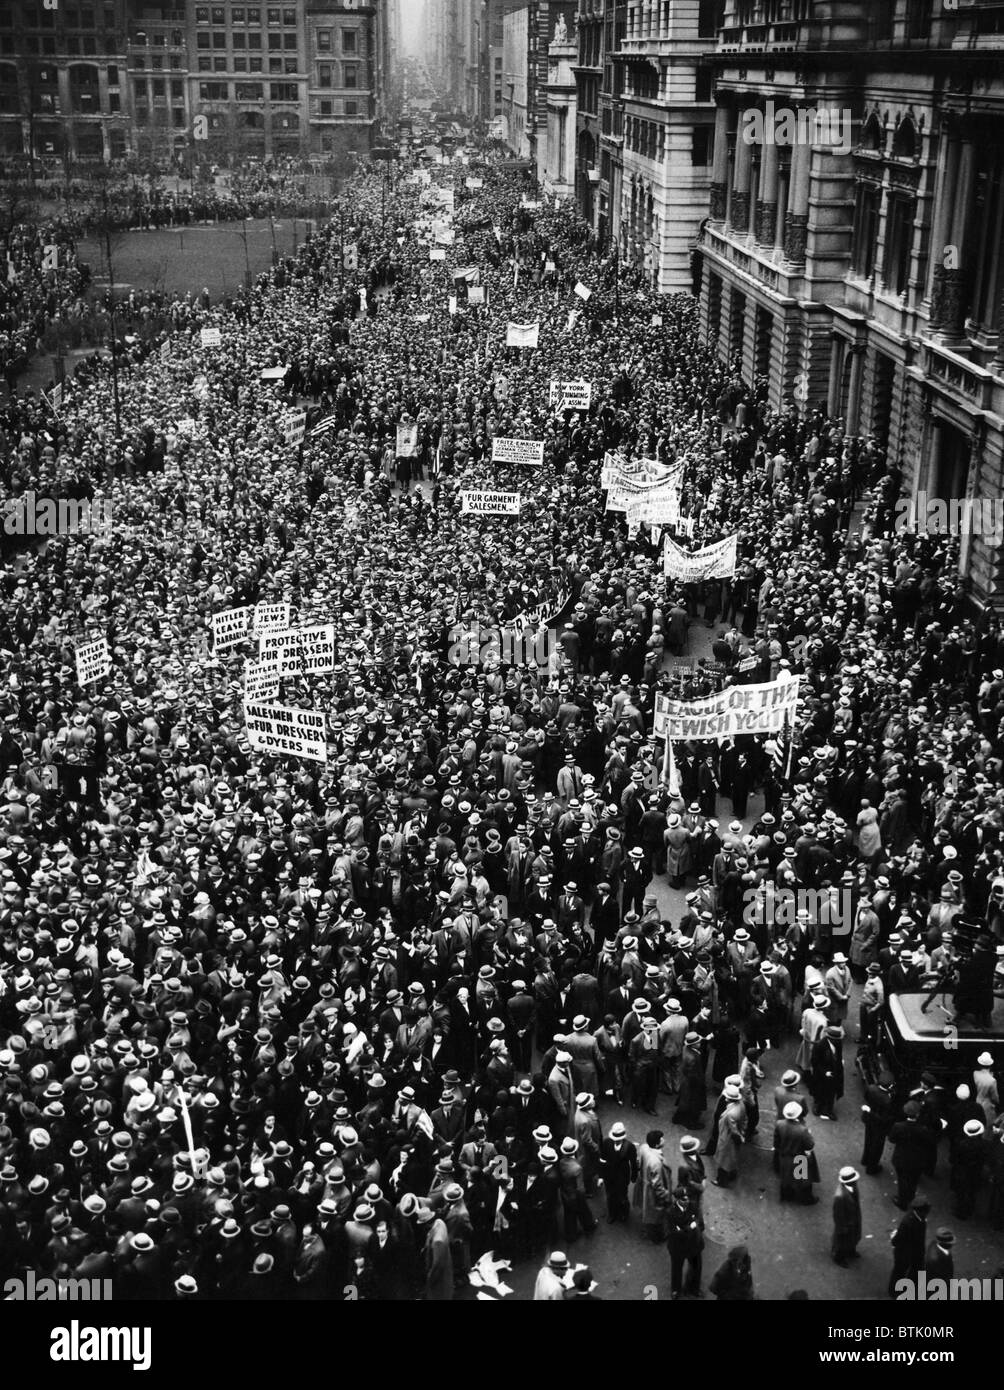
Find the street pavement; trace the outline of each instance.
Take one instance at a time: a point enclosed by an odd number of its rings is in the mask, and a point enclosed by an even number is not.
[[[822,1179],[814,1191],[820,1202],[811,1208],[780,1203],[772,1166],[773,1090],[785,1070],[794,1065],[798,1036],[764,1055],[760,1127],[752,1143],[741,1150],[738,1181],[728,1190],[707,1184],[703,1206],[706,1224],[703,1289],[733,1244],[746,1243],[752,1257],[755,1294],[759,1299],[784,1300],[795,1289],[805,1290],[812,1300],[886,1300],[892,1261],[889,1240],[902,1214],[893,1204],[895,1185],[887,1148],[883,1173],[868,1177],[862,1167],[861,1082],[855,1066],[859,988],[855,986],[844,1045],[845,1097],[838,1103],[835,1122],[809,1117]],[[566,1249],[570,1262],[590,1265],[601,1298],[624,1301],[669,1300],[669,1259],[665,1247],[646,1242],[635,1214],[629,1226],[607,1224],[603,1194],[589,1203],[600,1224],[592,1236],[580,1236]],[[977,1218],[962,1222],[952,1216],[946,1147],[942,1143],[935,1178],[925,1180],[921,1189],[933,1205],[928,1220],[928,1239],[944,1224],[955,1232],[955,1273],[961,1277],[991,1277],[1004,1267],[1004,1234],[989,1230],[983,1218],[987,1197],[981,1196]],[[849,1163],[860,1171],[863,1235],[857,1260],[844,1269],[831,1260],[832,1204],[839,1169]],[[661,1095],[656,1118],[604,1099],[597,1108],[604,1133],[619,1118],[635,1143],[643,1142],[649,1129],[663,1129],[666,1158],[674,1172],[681,1161],[678,1142],[688,1130],[672,1121],[676,1098]],[[542,1258],[517,1262],[505,1279],[519,1299],[530,1299]],[[663,917],[679,922],[687,890],[672,890],[664,876],[652,883]],[[710,657],[711,632],[700,623],[691,630],[687,659]],[[709,1108],[702,1128],[690,1131],[706,1142],[718,1093],[709,1084]],[[743,830],[749,830],[762,812],[762,797],[751,797]],[[718,823],[727,824],[734,819],[730,800],[719,798]],[[709,1179],[715,1176],[714,1158],[704,1158]]]

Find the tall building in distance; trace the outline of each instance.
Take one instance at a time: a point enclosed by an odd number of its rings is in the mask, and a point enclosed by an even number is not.
[[[145,161],[190,157],[195,149],[220,162],[249,157],[363,155],[372,147],[379,119],[386,116],[400,0],[289,0],[282,5],[202,4],[184,0],[61,0],[57,9],[47,9],[40,0],[0,6],[0,148],[5,158],[34,158],[86,164],[135,156]]]
[[[908,490],[944,500],[1002,496],[1004,421],[1004,5],[931,6],[905,0],[730,0],[714,49],[715,131],[709,217],[702,239],[701,321],[703,337],[747,379],[765,378],[773,407],[819,408],[843,420],[848,433],[873,437],[902,471]],[[1004,608],[1001,547],[990,536],[962,534],[960,575],[976,602]]]

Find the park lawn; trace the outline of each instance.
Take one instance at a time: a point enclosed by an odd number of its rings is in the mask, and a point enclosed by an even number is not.
[[[116,284],[140,290],[158,287],[170,294],[199,293],[207,287],[215,303],[223,293],[234,293],[243,283],[246,265],[241,222],[228,222],[212,225],[197,224],[184,228],[124,232],[113,236],[112,257]],[[253,278],[271,265],[273,241],[268,218],[247,222],[247,259]],[[108,272],[103,248],[91,237],[77,244],[80,260],[90,265],[93,279],[107,284]],[[292,219],[284,218],[275,221],[275,245],[280,255],[291,254],[294,248],[294,225]],[[298,218],[295,225],[296,245],[303,242],[308,224]]]

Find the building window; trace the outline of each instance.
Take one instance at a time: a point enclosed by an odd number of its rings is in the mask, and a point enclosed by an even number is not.
[[[199,72],[207,72],[211,71],[211,59],[207,56],[204,57],[200,56],[197,61],[197,68]]]
[[[261,10],[257,7],[248,7],[247,12],[247,21],[248,25],[260,25],[261,21]]]
[[[272,82],[270,86],[270,100],[274,102],[288,101],[293,102],[298,101],[298,83]]]
[[[223,32],[213,32],[212,37],[212,46],[214,50],[221,50],[226,48],[226,34]]]
[[[267,16],[267,22],[269,26],[279,26],[281,21],[279,8],[268,8],[266,12]]]
[[[237,83],[235,87],[235,99],[238,101],[259,101],[263,100],[263,84],[259,83]]]
[[[343,65],[343,86],[348,89],[352,89],[356,88],[358,84],[357,77],[357,65],[352,63],[347,63]]]
[[[886,288],[898,295],[905,293],[908,283],[916,204],[914,197],[892,192],[889,198],[885,244],[886,248],[883,269],[883,280]]]
[[[359,105],[356,100],[346,99],[344,103],[344,114],[348,117],[357,117],[359,113]]]
[[[283,25],[290,27],[295,27],[297,21],[296,10],[293,8],[283,8]]]
[[[283,59],[283,70],[286,75],[295,75],[298,70],[298,61],[295,57]]]
[[[251,57],[249,61],[249,71],[253,73],[261,73],[263,70],[263,59],[260,57]]]
[[[858,186],[856,197],[852,263],[853,273],[863,279],[869,279],[874,272],[876,258],[880,191],[875,185],[863,183]]]
[[[332,66],[329,64],[320,64],[318,67],[318,85],[323,88],[330,88],[332,85]]]
[[[207,32],[199,32],[196,37],[197,49],[202,50],[209,50],[211,43],[210,34]]]
[[[233,70],[237,72],[243,73],[248,71],[248,60],[242,56],[232,58],[232,64]]]
[[[357,36],[355,30],[342,30],[342,51],[346,54],[355,54],[357,51]]]
[[[199,86],[200,99],[204,101],[225,101],[229,99],[229,84],[225,82],[203,82]]]
[[[232,47],[236,50],[245,50],[248,36],[243,32],[236,32],[231,35]]]
[[[234,6],[231,11],[231,22],[234,24],[245,24],[245,8]]]
[[[698,127],[693,130],[692,137],[692,145],[691,162],[693,166],[704,167],[712,163],[713,129],[709,127]]]
[[[333,110],[333,103],[331,99],[327,100],[321,99],[318,104],[318,109],[320,117],[331,117]]]
[[[197,6],[195,12],[196,20],[197,24],[209,24],[209,6]]]
[[[318,30],[316,36],[318,50],[328,52],[332,49],[332,30]]]
[[[214,56],[213,61],[213,72],[225,72],[228,65],[226,55]]]
[[[287,33],[283,35],[283,48],[287,51],[295,51],[298,45],[297,40],[297,35],[294,33]]]
[[[223,6],[213,6],[211,9],[211,19],[213,24],[223,26],[226,22],[225,10]]]

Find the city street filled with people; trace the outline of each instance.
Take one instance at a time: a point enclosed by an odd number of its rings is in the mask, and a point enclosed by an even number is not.
[[[1004,988],[1004,634],[991,614],[976,619],[958,584],[958,537],[919,535],[897,524],[902,476],[876,441],[790,402],[782,412],[701,344],[693,298],[657,296],[596,242],[574,212],[473,141],[451,161],[410,160],[356,174],[306,243],[231,301],[193,295],[164,313],[171,326],[88,361],[54,398],[27,390],[0,409],[3,507],[0,736],[0,1280],[16,1276],[112,1279],[116,1299],[463,1300],[894,1298],[899,1279],[1001,1275],[1004,1183],[1001,1047],[991,1042],[895,1071],[883,1049],[891,996],[930,997],[931,1018],[992,1038]],[[12,232],[0,348],[9,355],[81,288],[72,250],[52,286],[42,270],[46,237]],[[661,716],[735,687],[785,686],[799,689],[783,728],[669,740]],[[252,698],[259,633],[333,624],[333,660],[280,665],[273,694]],[[100,504],[111,525],[40,536],[6,523],[27,493]],[[321,752],[263,751],[255,705],[321,714]],[[607,506],[641,469],[676,486],[672,518],[659,526]],[[667,573],[666,543],[691,554],[736,538],[732,576],[689,580]],[[542,444],[542,463],[492,461],[497,439]],[[497,637],[530,633],[544,659],[513,664]],[[519,494],[513,513],[472,511],[471,495]],[[243,640],[222,642],[220,615],[249,610]],[[108,661],[87,681],[79,651],[105,639]],[[560,384],[588,383],[588,405]]]

